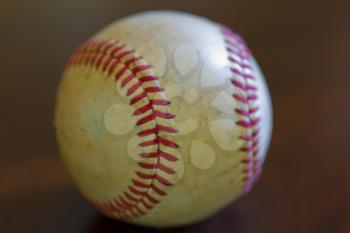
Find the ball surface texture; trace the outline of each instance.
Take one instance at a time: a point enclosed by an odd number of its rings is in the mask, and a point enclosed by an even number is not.
[[[108,26],[80,46],[70,58],[65,69],[58,93],[55,116],[55,125],[62,158],[83,196],[101,212],[110,217],[137,224],[155,227],[167,227],[185,225],[202,220],[212,215],[251,189],[260,175],[270,139],[272,124],[271,103],[266,83],[260,70],[245,42],[240,36],[224,26],[203,18],[183,13],[161,11],[141,13],[120,20]]]

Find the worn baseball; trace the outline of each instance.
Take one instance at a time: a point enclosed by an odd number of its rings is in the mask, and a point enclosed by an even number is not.
[[[269,143],[272,123],[270,99],[267,86],[260,70],[245,42],[239,35],[222,25],[203,18],[183,13],[161,11],[141,13],[120,20],[108,26],[80,46],[70,58],[65,69],[58,93],[55,122],[59,144],[63,160],[84,197],[101,212],[110,217],[136,224],[157,227],[167,227],[185,225],[202,220],[212,215],[251,189],[260,175]]]

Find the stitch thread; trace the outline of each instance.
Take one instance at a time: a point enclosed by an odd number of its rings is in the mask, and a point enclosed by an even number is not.
[[[235,89],[232,97],[244,106],[234,109],[239,119],[236,122],[237,125],[245,129],[245,134],[240,136],[240,140],[244,141],[244,145],[239,150],[245,153],[245,157],[241,162],[244,166],[243,170],[244,176],[242,180],[243,184],[243,192],[248,192],[256,181],[260,174],[262,169],[262,162],[259,158],[259,129],[260,117],[258,114],[259,107],[257,104],[258,97],[257,92],[256,78],[253,74],[253,67],[251,63],[251,52],[247,47],[245,41],[240,36],[233,32],[228,28],[223,26],[221,30],[228,54],[228,59],[230,63],[230,67],[229,68],[232,74],[231,82]]]
[[[146,139],[139,144],[140,147],[146,147],[155,146],[157,151],[148,153],[142,152],[139,156],[144,159],[152,159],[153,161],[138,162],[140,170],[135,172],[135,176],[126,190],[116,198],[110,201],[100,201],[87,197],[86,199],[91,202],[94,206],[107,216],[114,217],[124,220],[128,220],[146,215],[148,210],[160,203],[160,197],[168,195],[163,187],[172,186],[171,182],[157,172],[162,171],[167,174],[175,174],[175,170],[161,162],[161,158],[172,163],[178,159],[175,155],[162,150],[166,147],[177,149],[178,145],[168,136],[166,138],[163,136],[173,134],[178,131],[172,126],[161,124],[157,119],[171,119],[175,117],[164,108],[170,106],[170,101],[163,99],[161,95],[153,95],[158,93],[162,93],[164,89],[160,87],[158,78],[153,74],[151,65],[146,64],[142,57],[136,54],[134,50],[129,49],[122,43],[100,40],[93,40],[87,42],[81,46],[71,58],[67,64],[66,69],[77,66],[88,66],[105,73],[116,81],[120,83],[122,88],[127,88],[127,96],[131,96],[130,105],[135,106],[134,116],[142,116],[137,122],[136,126],[145,126],[145,129],[140,129],[137,135],[141,138],[145,138],[154,135],[153,140]],[[162,110],[157,106],[163,106]]]

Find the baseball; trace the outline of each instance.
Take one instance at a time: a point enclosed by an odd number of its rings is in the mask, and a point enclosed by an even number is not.
[[[142,13],[127,17],[108,26],[81,45],[70,58],[65,68],[58,92],[55,116],[55,125],[62,158],[83,196],[103,214],[110,217],[136,224],[155,227],[169,227],[190,224],[207,218],[250,190],[260,175],[269,143],[272,125],[272,112],[268,89],[260,69],[243,39],[239,35],[222,25],[197,16],[176,12],[159,11]]]

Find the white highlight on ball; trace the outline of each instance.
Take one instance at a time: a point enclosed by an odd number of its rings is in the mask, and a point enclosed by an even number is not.
[[[209,128],[212,135],[215,141],[219,147],[223,149],[228,151],[232,151],[236,150],[241,147],[243,141],[242,140],[238,140],[239,135],[242,135],[242,132],[239,132],[239,130],[235,125],[234,121],[231,119],[219,119],[209,122]]]
[[[214,99],[211,103],[211,106],[224,113],[233,113],[236,106],[236,105],[232,96],[224,91],[221,91]]]
[[[176,127],[178,131],[177,134],[180,135],[186,135],[191,133],[197,129],[199,125],[198,121],[195,119],[191,117],[189,118],[188,118],[184,121],[180,122],[176,122]]]
[[[159,44],[155,44],[150,42],[147,42],[142,44],[138,49],[137,47],[137,51],[141,56],[145,56],[145,58],[149,64],[152,64],[152,69],[156,75],[157,77],[161,77],[165,74],[167,66],[167,56],[165,51]]]
[[[175,67],[179,73],[183,76],[187,75],[189,73],[194,69],[197,64],[199,60],[199,53],[197,49],[192,45],[188,44],[183,44],[176,48],[173,54],[173,59]]]
[[[137,145],[141,142],[140,137],[136,136],[132,138],[131,138],[128,143],[127,146],[127,153],[132,159],[136,161],[140,161],[144,159],[140,156],[139,156],[142,151],[142,149]]]
[[[214,151],[210,146],[203,142],[194,139],[192,142],[190,156],[191,154],[191,161],[194,166],[202,170],[208,169],[214,165],[216,158],[215,152]]]
[[[217,55],[217,54],[214,56],[209,56],[209,58],[205,61],[201,70],[201,79],[200,83],[202,88],[207,88],[216,87],[225,84],[226,81],[229,76],[229,74],[224,68],[224,61],[220,58],[215,58],[214,62],[212,57],[218,57],[223,56],[225,59],[225,54],[221,55]],[[216,63],[223,63],[222,66],[218,66]]]
[[[131,131],[135,126],[136,119],[132,117],[132,114],[134,110],[131,106],[123,104],[114,104],[105,111],[103,119],[104,126],[106,130],[115,135],[124,135]]]
[[[184,97],[189,103],[196,101],[199,97],[199,96],[198,92],[194,89],[187,89],[185,94]]]

